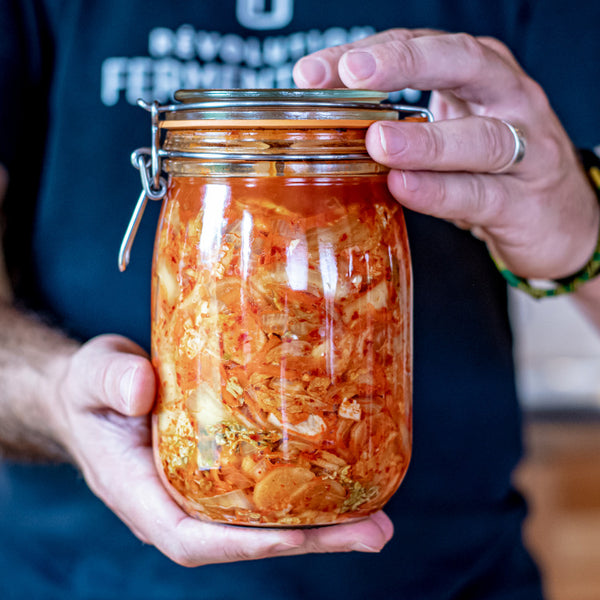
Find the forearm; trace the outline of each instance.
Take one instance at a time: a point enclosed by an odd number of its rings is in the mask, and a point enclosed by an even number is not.
[[[60,332],[49,327],[33,316],[24,314],[5,302],[0,301],[0,454],[11,458],[24,460],[59,461],[69,460],[68,455],[58,441],[51,412],[57,397],[57,388],[66,370],[68,360],[79,346]]]

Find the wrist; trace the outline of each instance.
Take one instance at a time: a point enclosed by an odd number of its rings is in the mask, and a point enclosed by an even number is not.
[[[579,159],[579,165],[588,184],[584,191],[585,197],[578,198],[582,206],[591,206],[593,211],[590,217],[585,220],[588,225],[586,232],[581,229],[579,237],[581,241],[579,247],[584,247],[579,256],[579,263],[575,262],[575,267],[553,279],[568,280],[578,276],[594,258],[594,254],[600,249],[600,158],[594,152],[584,149],[578,149],[576,153]]]
[[[573,264],[582,266],[566,275],[561,274],[540,284],[534,283],[525,277],[521,277],[511,272],[501,260],[493,259],[500,272],[511,286],[521,290],[536,298],[550,297],[575,292],[600,275],[600,158],[590,151],[580,149],[579,154],[581,163],[589,183],[585,190],[586,198],[578,198],[582,204],[592,208],[591,218],[585,217],[584,222],[586,231],[580,231],[576,232],[579,250],[568,253],[563,253]]]
[[[41,461],[63,461],[70,460],[62,442],[57,421],[57,413],[59,405],[58,391],[59,383],[69,356],[75,351],[77,344],[59,332],[42,323],[33,315],[27,315],[4,303],[0,303],[0,407],[0,453],[14,460]]]
[[[64,340],[64,344],[57,353],[47,362],[44,377],[49,383],[48,388],[49,392],[45,399],[40,399],[40,414],[45,421],[44,432],[47,437],[54,445],[59,458],[63,462],[74,462],[69,443],[70,420],[66,399],[68,398],[69,374],[73,357],[79,348],[78,344],[73,343],[69,340]]]

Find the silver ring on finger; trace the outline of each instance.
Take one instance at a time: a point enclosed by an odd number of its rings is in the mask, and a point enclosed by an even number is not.
[[[525,155],[526,147],[526,143],[521,131],[506,120],[501,120],[501,122],[507,126],[513,137],[515,146],[513,154],[507,164],[499,169],[493,171],[491,172],[497,174],[500,173],[504,173],[522,161]]]

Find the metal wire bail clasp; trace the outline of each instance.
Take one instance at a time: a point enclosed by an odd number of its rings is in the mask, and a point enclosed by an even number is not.
[[[428,109],[424,107],[411,105],[391,104],[391,108],[401,114],[405,113],[413,115],[418,115],[422,119],[428,122],[433,122],[434,118],[433,113]]]
[[[142,186],[142,191],[138,199],[120,247],[118,261],[119,269],[122,273],[129,265],[131,249],[141,221],[148,200],[163,200],[167,190],[167,183],[165,178],[161,176],[161,168],[158,150],[158,102],[148,105],[140,100],[139,105],[152,112],[152,148],[140,148],[134,151],[131,156],[132,165],[139,170]]]
[[[325,101],[321,98],[309,100],[283,97],[278,100],[255,98],[251,95],[241,99],[213,100],[196,103],[186,103],[161,106],[156,101],[151,104],[139,99],[137,105],[151,113],[152,131],[152,146],[148,148],[140,148],[132,153],[131,160],[134,167],[139,170],[142,185],[142,189],[120,247],[118,263],[121,272],[125,271],[130,261],[130,252],[148,200],[161,200],[166,196],[167,183],[162,174],[161,158],[191,158],[212,160],[263,161],[283,160],[288,161],[325,160],[364,160],[365,153],[333,154],[320,154],[290,153],[278,154],[270,153],[202,152],[188,152],[166,151],[160,148],[160,135],[159,118],[161,114],[194,110],[202,113],[227,108],[284,108],[311,107],[320,109],[335,108],[394,111],[409,116],[416,116],[424,121],[433,122],[433,115],[428,109],[416,106],[362,102],[339,102]],[[289,94],[294,90],[282,90],[282,93]]]

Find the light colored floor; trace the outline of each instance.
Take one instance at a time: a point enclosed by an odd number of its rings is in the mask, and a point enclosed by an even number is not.
[[[525,537],[543,572],[548,600],[600,600],[600,418],[590,418],[575,422],[571,420],[528,420],[525,430],[526,457],[516,474],[516,481],[529,500],[531,513],[525,528]]]

